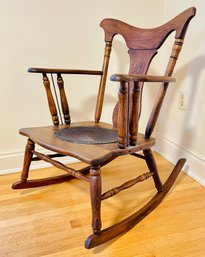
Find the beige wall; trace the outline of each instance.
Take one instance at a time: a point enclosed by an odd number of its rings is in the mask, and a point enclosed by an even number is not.
[[[195,6],[197,9],[196,17],[191,21],[182,51],[174,75],[176,77],[177,81],[176,85],[170,87],[167,97],[166,102],[160,117],[157,130],[158,138],[157,150],[168,159],[172,162],[181,156],[187,157],[187,162],[185,168],[190,175],[205,185],[205,140],[204,136],[205,126],[205,86],[205,21],[204,17],[205,3],[204,1],[166,0],[164,2],[164,17],[169,18],[173,17],[177,13],[191,6]],[[187,106],[185,111],[179,109],[180,91],[185,93],[187,100]]]
[[[26,138],[18,135],[18,128],[23,127],[45,125],[50,124],[46,99],[40,76],[25,72],[29,66],[46,67],[71,68],[101,69],[104,46],[102,29],[98,26],[101,20],[106,17],[110,17],[123,20],[140,27],[152,27],[160,25],[163,19],[163,0],[157,0],[153,1],[147,0],[142,1],[138,0],[106,0],[102,1],[90,0],[78,0],[74,1],[68,0],[60,0],[56,1],[46,0],[37,0],[33,1],[23,0],[2,0],[0,9],[1,53],[0,68],[1,72],[0,81],[0,99],[1,121],[0,146],[0,173],[17,170],[20,169]],[[91,79],[85,78],[78,81],[77,77],[71,78],[70,76],[66,81],[68,85],[70,106],[73,120],[86,119],[92,119],[97,91],[97,86],[98,80],[92,77]],[[103,116],[104,121],[111,121],[111,113],[117,97],[117,84],[112,83],[108,83],[106,93],[106,97]],[[122,44],[119,38],[114,46],[113,56],[111,61],[112,67],[110,73],[126,71],[127,63],[127,57],[123,54],[124,60],[119,64],[118,52],[122,49]],[[148,89],[148,97],[150,97],[150,92]],[[141,123],[144,124],[143,118]]]
[[[140,27],[155,27],[168,20],[190,6],[197,6],[197,15],[191,23],[187,34],[185,43],[174,75],[177,79],[177,84],[170,86],[164,107],[160,116],[157,131],[158,138],[156,150],[173,163],[178,157],[185,156],[188,160],[185,168],[188,173],[203,184],[205,184],[205,141],[203,134],[205,127],[205,103],[204,99],[205,93],[204,85],[205,77],[204,67],[205,61],[205,45],[204,38],[205,22],[204,15],[205,5],[204,1],[168,0],[143,1],[135,0],[111,0],[98,1],[94,0],[80,1],[61,0],[57,1],[43,0],[28,1],[24,0],[2,0],[0,10],[1,42],[1,56],[0,67],[1,71],[0,88],[1,129],[0,138],[0,173],[20,170],[26,138],[18,135],[18,128],[23,127],[44,125],[51,124],[45,95],[40,76],[25,72],[29,66],[46,67],[100,69],[102,61],[104,45],[103,40],[103,31],[98,25],[103,18],[110,17],[123,20]],[[92,120],[97,92],[98,78],[90,78],[73,76],[66,79],[73,122],[81,119]],[[119,62],[119,51],[123,48],[121,39],[119,37],[115,42],[111,63],[110,74],[118,72],[126,72],[128,61],[126,54],[123,55],[123,62]],[[116,101],[117,95],[117,84],[108,81],[103,117],[104,121],[110,122],[112,109]],[[187,96],[187,107],[185,111],[179,109],[179,91],[184,92]],[[144,129],[147,119],[147,115],[151,106],[146,104],[142,115],[140,131]],[[150,87],[146,87],[144,99],[146,103],[154,98],[155,93]],[[151,73],[161,73],[163,58],[159,59]],[[166,55],[169,46],[163,50]]]

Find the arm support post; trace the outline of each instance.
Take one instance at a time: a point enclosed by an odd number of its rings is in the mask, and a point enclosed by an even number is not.
[[[140,89],[139,82],[134,82],[132,93],[132,106],[130,118],[130,126],[129,133],[130,131],[129,144],[132,145],[136,145],[137,141],[138,125],[139,107],[140,93]]]
[[[128,83],[124,82],[121,82],[119,92],[119,102],[118,121],[118,146],[121,148],[126,148],[128,145],[128,122],[129,118],[128,101]]]

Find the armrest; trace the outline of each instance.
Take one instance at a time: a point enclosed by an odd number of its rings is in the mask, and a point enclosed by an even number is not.
[[[103,73],[102,71],[90,70],[85,70],[69,69],[61,69],[45,68],[38,68],[32,67],[28,69],[28,72],[37,73],[54,73],[59,74],[57,73],[62,74],[74,74],[91,75],[102,75]]]
[[[171,82],[175,82],[176,80],[175,78],[167,76],[160,76],[144,75],[140,75],[122,74],[113,74],[110,78],[111,81],[124,82],[164,82],[168,83]]]

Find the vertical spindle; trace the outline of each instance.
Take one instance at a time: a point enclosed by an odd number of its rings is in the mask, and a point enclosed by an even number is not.
[[[46,73],[43,73],[43,83],[46,90],[47,97],[50,111],[52,118],[54,126],[55,125],[59,125],[59,120],[57,114],[57,110],[54,100],[51,90],[50,86],[50,82],[48,78]]]
[[[104,57],[103,65],[102,69],[103,73],[101,77],[100,84],[99,88],[97,101],[95,113],[95,122],[98,123],[100,119],[102,111],[104,96],[105,89],[107,76],[109,62],[111,50],[112,48],[112,43],[110,42],[106,42]]]
[[[64,120],[66,124],[70,124],[71,121],[69,112],[69,108],[65,92],[64,87],[64,82],[62,77],[60,73],[58,73],[57,76],[57,83],[59,88],[61,103],[61,105],[64,117]]]

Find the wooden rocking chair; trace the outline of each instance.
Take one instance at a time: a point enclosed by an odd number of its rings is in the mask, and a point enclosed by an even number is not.
[[[85,248],[91,248],[101,244],[129,230],[151,212],[162,200],[169,191],[185,163],[185,159],[179,160],[165,183],[161,183],[155,161],[151,149],[155,142],[151,136],[157,120],[169,83],[175,81],[172,75],[176,62],[180,52],[189,22],[194,16],[196,11],[193,7],[186,10],[167,23],[159,27],[150,29],[143,29],[129,25],[121,21],[113,19],[104,19],[100,25],[105,31],[105,53],[102,71],[86,70],[55,69],[37,68],[29,68],[29,72],[42,74],[50,111],[54,125],[50,126],[20,129],[20,134],[28,137],[21,180],[12,185],[12,189],[18,189],[36,187],[67,181],[74,177],[89,182],[92,212],[92,224],[93,234],[86,239]],[[127,188],[150,177],[153,178],[157,191],[156,195],[142,208],[122,221],[101,231],[101,202]],[[64,89],[64,82],[61,74],[76,74],[97,75],[101,77],[95,114],[95,122],[85,122],[71,123],[68,104]],[[120,82],[119,95],[119,100],[113,112],[113,125],[100,122],[108,67],[113,38],[116,34],[120,34],[124,39],[129,50],[130,65],[128,74],[116,74],[111,76],[111,81]],[[101,172],[100,168],[119,156],[128,154],[145,160],[150,171],[102,194],[101,189]],[[161,86],[152,111],[144,134],[138,133],[138,122],[141,110],[143,86],[144,82],[160,82]],[[155,76],[147,75],[147,71],[153,58],[165,40],[174,30],[175,40],[164,76]],[[28,180],[28,174],[31,161],[43,160],[67,172],[67,174],[43,179]],[[75,170],[52,158],[62,156],[72,156],[88,164],[86,168]],[[64,122],[63,122],[60,114],[51,91],[50,84],[47,74],[56,75]],[[55,153],[46,155],[35,150],[35,143]],[[62,124],[59,124],[59,117],[61,117]]]

